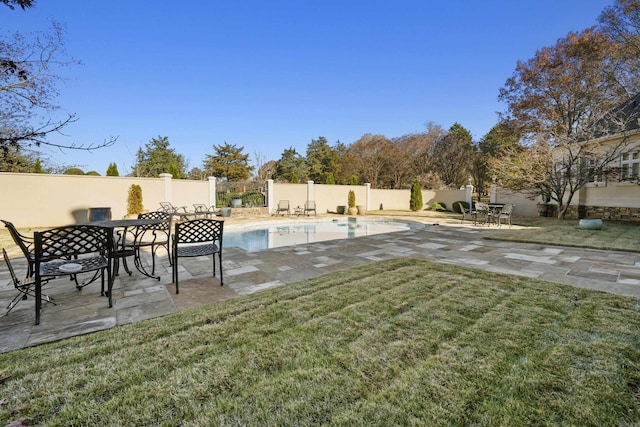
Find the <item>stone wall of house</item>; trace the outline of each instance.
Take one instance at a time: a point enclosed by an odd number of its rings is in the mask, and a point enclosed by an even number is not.
[[[588,206],[580,208],[580,214],[584,212],[583,218],[600,218],[606,220],[627,221],[640,222],[640,208],[628,207],[608,207]]]
[[[596,218],[605,220],[620,221],[636,222],[640,223],[640,208],[626,207],[592,206],[581,206],[573,205],[568,208],[565,219],[577,220],[583,218]],[[557,205],[549,205],[547,216],[553,217],[557,216]]]

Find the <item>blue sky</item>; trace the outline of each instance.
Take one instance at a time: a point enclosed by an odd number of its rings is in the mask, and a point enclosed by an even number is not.
[[[554,45],[557,39],[596,24],[599,13],[614,0],[486,0],[408,1],[347,0],[233,1],[197,0],[192,2],[124,0],[98,2],[83,0],[37,0],[35,8],[25,11],[0,8],[2,31],[43,29],[53,18],[66,26],[66,51],[84,64],[61,70],[65,81],[56,100],[63,113],[76,113],[80,120],[65,129],[66,136],[51,137],[54,143],[97,144],[113,135],[119,138],[114,146],[89,152],[43,148],[44,155],[54,163],[78,166],[104,175],[108,164],[115,161],[122,176],[132,169],[137,149],[156,136],[168,136],[172,148],[185,157],[190,167],[200,167],[205,154],[214,154],[213,146],[227,142],[243,148],[253,162],[257,153],[265,160],[277,160],[285,148],[293,147],[304,156],[308,143],[322,135],[333,145],[337,140],[349,145],[367,133],[396,137],[423,130],[429,121],[448,128],[457,121],[479,139],[497,122],[496,112],[505,110],[497,99],[499,89],[512,74],[518,60],[529,60],[540,47]]]

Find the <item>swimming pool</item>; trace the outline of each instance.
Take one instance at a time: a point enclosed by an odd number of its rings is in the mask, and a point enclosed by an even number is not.
[[[224,231],[223,248],[238,247],[248,251],[258,251],[272,248],[339,239],[348,239],[377,234],[408,230],[423,227],[421,223],[406,221],[408,222],[380,219],[363,219],[349,218],[342,220],[307,222],[293,222],[285,224],[279,222],[270,224],[264,224],[251,227],[233,228]]]

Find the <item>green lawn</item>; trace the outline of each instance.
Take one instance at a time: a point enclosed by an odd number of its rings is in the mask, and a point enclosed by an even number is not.
[[[514,223],[528,227],[524,229],[511,229],[504,227],[492,233],[494,239],[547,244],[551,244],[600,249],[610,249],[636,252],[640,252],[640,223],[622,222],[612,222],[604,221],[602,230],[589,230],[579,229],[577,220],[558,220],[554,218],[515,218]]]
[[[589,248],[640,252],[640,223],[626,222],[615,222],[605,221],[602,230],[588,230],[578,229],[579,220],[559,220],[555,218],[527,217],[513,217],[513,223],[522,227],[512,228],[503,225],[499,230],[495,225],[480,228],[487,231],[482,238],[520,242],[559,245]],[[422,211],[418,212],[387,210],[389,211],[369,211],[368,216],[387,216],[437,222],[444,219],[450,222],[454,219],[453,225],[458,225],[462,215],[449,212]],[[466,221],[467,226],[473,221]]]
[[[0,426],[24,417],[24,424],[59,425],[164,425],[168,426],[237,425],[426,425],[498,425],[619,426],[640,423],[640,318],[638,300],[538,281],[411,259],[396,259],[360,267],[148,321],[0,355]]]

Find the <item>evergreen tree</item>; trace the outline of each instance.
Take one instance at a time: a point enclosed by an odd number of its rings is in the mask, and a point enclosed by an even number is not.
[[[412,182],[410,201],[410,209],[415,212],[421,210],[423,205],[422,193],[421,189],[420,184],[417,178]]]
[[[278,179],[290,182],[293,182],[295,176],[296,180],[305,180],[307,176],[307,171],[305,159],[298,154],[294,147],[284,150],[280,159],[276,163],[276,169],[274,175],[273,174],[274,179]]]
[[[333,185],[335,184],[335,180],[334,175],[333,173],[329,172],[326,177],[326,184]]]
[[[308,179],[312,180],[316,182],[320,182],[326,177],[328,173],[333,173],[337,170],[339,161],[339,155],[337,151],[330,146],[325,138],[321,136],[318,140],[313,140],[307,147],[306,158],[306,162],[308,170]]]
[[[37,158],[34,165],[32,172],[33,173],[45,173],[45,172],[42,167],[41,163],[40,158]]]
[[[117,166],[115,162],[113,162],[109,164],[109,165],[106,172],[106,176],[119,176],[119,172]]]
[[[225,141],[223,145],[212,145],[216,155],[211,155],[207,154],[203,163],[203,169],[208,175],[226,179],[231,182],[235,182],[248,180],[250,175],[254,168],[248,164],[249,154],[243,154],[244,147],[238,147],[234,144],[229,144]]]
[[[160,137],[149,140],[151,141],[145,145],[145,150],[139,149],[137,153],[137,161],[134,167],[134,176],[143,177],[158,177],[163,173],[171,173],[174,179],[182,179],[185,175],[186,168],[184,158],[181,154],[176,154],[174,149],[169,148],[170,143],[167,136]],[[172,169],[173,173],[168,170]]]

